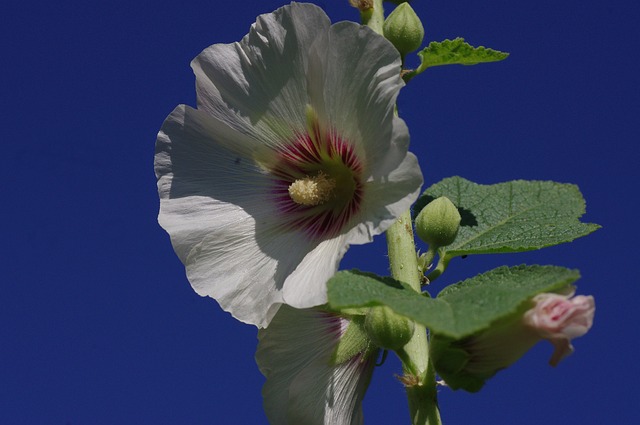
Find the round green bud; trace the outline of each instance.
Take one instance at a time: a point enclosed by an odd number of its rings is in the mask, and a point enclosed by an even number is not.
[[[447,197],[440,197],[431,202],[425,207],[420,212],[415,220],[416,232],[420,239],[426,242],[431,246],[437,248],[449,245],[454,241],[460,227],[461,217],[455,205]]]
[[[377,307],[372,307],[367,314],[365,320],[365,329],[370,339],[376,346],[392,350],[400,349],[409,342],[413,335],[414,331],[414,323],[403,316],[399,315],[386,306],[381,306]]]
[[[403,56],[417,49],[421,46],[424,36],[424,28],[419,18],[409,4],[405,2],[396,7],[394,11],[387,17],[383,25],[383,31],[384,35],[396,48]]]

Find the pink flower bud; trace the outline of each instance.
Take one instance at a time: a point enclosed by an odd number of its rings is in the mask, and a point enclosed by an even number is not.
[[[562,359],[574,351],[569,340],[583,335],[591,328],[595,311],[595,305],[593,296],[578,296],[571,298],[573,294],[565,295],[549,293],[543,293],[534,297],[535,306],[524,314],[523,320],[525,325],[536,331],[539,336],[550,341],[554,345],[555,350],[549,362],[552,366],[556,366]]]

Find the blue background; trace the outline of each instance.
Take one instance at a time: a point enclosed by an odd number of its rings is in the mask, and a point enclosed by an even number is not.
[[[3,6],[0,29],[1,216],[0,369],[0,424],[264,424],[260,392],[263,380],[253,360],[257,330],[235,321],[210,299],[198,297],[190,287],[166,235],[156,222],[158,207],[152,158],[156,134],[166,115],[179,103],[195,105],[194,79],[188,62],[210,43],[239,41],[257,16],[285,4],[283,0],[154,2],[134,1],[9,2]],[[541,343],[509,370],[499,373],[478,395],[441,389],[440,400],[445,424],[636,424],[640,395],[636,383],[640,370],[637,359],[639,285],[636,269],[639,117],[638,10],[637,1],[534,1],[415,0],[414,6],[426,26],[426,42],[462,36],[470,43],[512,52],[508,60],[497,64],[433,68],[415,79],[400,95],[400,112],[412,131],[412,151],[418,155],[428,185],[453,174],[486,184],[521,178],[578,183],[589,204],[585,220],[605,226],[591,237],[538,252],[505,256],[480,256],[454,260],[434,289],[507,262],[557,264],[582,270],[579,292],[597,297],[596,323],[588,335],[575,341],[576,353],[554,369],[547,366],[552,346]],[[409,424],[403,389],[394,377],[400,366],[392,357],[376,371],[364,404],[367,424]],[[342,265],[386,273],[383,236],[372,245],[351,248]],[[317,1],[334,21],[359,18],[344,0]]]

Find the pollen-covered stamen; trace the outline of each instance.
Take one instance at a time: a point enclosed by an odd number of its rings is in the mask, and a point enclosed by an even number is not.
[[[323,172],[319,172],[315,177],[307,177],[295,180],[288,188],[289,195],[294,202],[301,205],[310,206],[316,206],[324,203],[333,197],[333,189],[335,188],[336,184],[335,180],[329,177]]]

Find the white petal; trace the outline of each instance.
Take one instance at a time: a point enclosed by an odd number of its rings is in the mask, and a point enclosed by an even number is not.
[[[417,159],[412,153],[406,153],[403,161],[397,168],[391,171],[385,179],[378,179],[367,182],[365,190],[365,196],[361,207],[363,211],[354,218],[359,224],[347,234],[346,241],[350,244],[363,244],[371,241],[374,236],[380,234],[389,228],[401,214],[408,210],[419,195],[422,182],[422,175],[417,163]]]
[[[348,425],[362,423],[361,404],[368,385],[373,368],[373,359],[368,359],[361,362],[361,358],[357,357],[351,360],[336,366],[329,366],[320,363],[306,368],[296,376],[289,388],[289,397],[288,416],[289,424]]]
[[[408,209],[418,196],[423,180],[416,158],[407,151],[409,143],[409,133],[404,121],[394,115],[394,111],[397,95],[404,84],[399,74],[401,62],[397,51],[388,41],[366,28],[353,23],[342,22],[332,26],[326,39],[318,39],[312,50],[308,77],[311,102],[316,109],[321,120],[355,145],[359,156],[365,168],[364,173],[367,180],[362,211],[353,221],[360,223],[349,232],[346,242],[350,244],[359,244],[370,242],[373,236],[381,233],[389,227],[399,215]]]
[[[266,135],[266,141],[278,142],[282,132],[289,134],[292,126],[300,131],[305,128],[305,113],[308,102],[305,76],[308,65],[308,52],[312,43],[322,34],[326,34],[331,23],[320,7],[310,4],[293,3],[268,14],[260,15],[248,34],[240,43],[214,45],[204,50],[191,64],[196,76],[196,87],[198,99],[198,107],[223,120],[243,132]]]
[[[239,182],[252,181],[251,187],[266,181],[266,175],[256,164],[253,158],[268,155],[270,151],[259,141],[233,129],[226,123],[210,116],[204,112],[184,105],[178,105],[167,118],[161,128],[156,142],[155,163],[155,171],[159,181],[160,196],[167,195],[163,190],[162,184],[176,178],[167,175],[178,171],[183,174],[175,177],[185,180],[215,183],[221,178],[231,180],[240,176],[248,176],[257,177],[258,182],[243,177]],[[236,186],[226,188],[227,195],[241,198],[243,186]],[[219,168],[211,169],[211,160],[217,160]],[[180,137],[180,146],[171,138]]]
[[[396,217],[407,211],[419,195],[421,186],[423,181],[422,174],[418,165],[417,158],[411,153],[407,153],[402,163],[389,173],[385,179],[377,179],[372,181],[367,184],[368,195],[363,206],[364,210],[374,212],[376,218],[372,219],[374,223],[379,223],[377,227],[378,231],[385,230],[394,222]],[[371,215],[367,217],[371,220]]]
[[[205,113],[188,107],[179,107],[168,117],[159,134],[156,151],[156,167],[161,204],[159,222],[170,234],[175,251],[186,266],[189,279],[197,293],[215,298],[223,308],[242,321],[265,327],[282,301],[281,290],[285,280],[317,243],[311,242],[300,233],[284,229],[282,216],[274,206],[269,191],[270,179],[251,159],[244,156],[242,144],[247,141],[238,135],[237,153],[225,147],[216,136],[222,132],[220,126]]]
[[[331,365],[329,360],[336,346],[339,336],[346,326],[346,320],[315,310],[297,310],[284,305],[267,328],[259,331],[259,343],[256,355],[256,360],[261,371],[267,379],[263,388],[264,406],[271,425],[298,424],[321,425],[353,425],[362,423],[361,403],[373,371],[373,358],[362,360],[357,356],[339,365]]]
[[[345,238],[343,235],[329,240],[323,241],[312,251],[305,257],[295,271],[289,276],[285,282],[283,295],[285,303],[297,308],[304,308],[316,306],[327,303],[327,297],[326,282],[334,275],[338,268],[340,261],[348,249],[348,245],[344,243]]]
[[[401,143],[395,139],[401,136],[392,134],[392,122],[402,121],[393,114],[397,95],[404,84],[400,76],[401,64],[398,52],[388,41],[368,28],[351,22],[342,22],[332,26],[327,37],[316,42],[312,48],[308,77],[308,82],[312,105],[324,122],[337,129],[340,134],[358,146],[358,152],[363,158],[369,173],[376,173],[377,163],[386,159],[391,145],[396,144],[406,151],[408,144],[408,134],[404,135]],[[403,156],[396,158],[396,165],[402,160]]]

